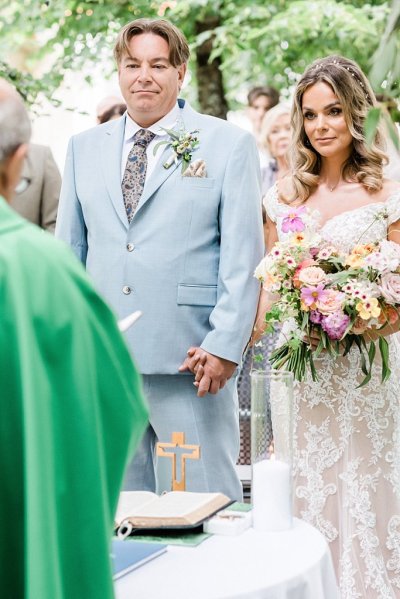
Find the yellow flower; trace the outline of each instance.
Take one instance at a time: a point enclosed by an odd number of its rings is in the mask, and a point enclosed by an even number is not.
[[[364,245],[361,244],[357,245],[353,248],[351,253],[354,254],[356,254],[360,256],[363,256],[369,253],[370,253],[370,244]]]
[[[375,250],[375,245],[370,243],[365,245],[360,244],[356,245],[352,250],[350,254],[345,261],[345,265],[349,266],[353,268],[361,268],[364,264],[363,258]]]
[[[301,303],[301,310],[305,312],[307,312],[311,309],[315,309],[315,304],[312,304],[312,306],[307,306],[302,300]]]
[[[364,265],[364,261],[363,257],[357,254],[352,253],[346,258],[345,263],[346,266],[350,266],[352,268],[360,268]]]
[[[305,239],[305,237],[304,233],[300,232],[298,232],[292,237],[291,242],[294,243],[296,245],[302,245]]]
[[[267,272],[266,272],[263,281],[262,279],[263,287],[266,291],[267,290],[271,287],[277,282],[277,278],[272,275],[271,273]]]
[[[356,305],[356,309],[359,313],[359,316],[364,320],[368,320],[371,318],[376,318],[381,314],[381,309],[376,298],[368,298],[365,300],[360,302]]]

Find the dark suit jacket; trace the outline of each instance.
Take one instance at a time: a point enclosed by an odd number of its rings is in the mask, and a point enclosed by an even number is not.
[[[16,194],[10,205],[22,216],[33,223],[54,234],[61,183],[61,177],[57,166],[49,148],[41,145],[30,144],[27,157],[22,171],[21,176],[29,178],[31,182],[27,190],[20,194]]]

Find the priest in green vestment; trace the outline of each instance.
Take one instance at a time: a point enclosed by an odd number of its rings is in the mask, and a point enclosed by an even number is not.
[[[18,182],[30,132],[29,120],[20,98],[5,82],[0,80],[0,437],[0,597],[6,599],[113,599],[113,591],[110,550],[113,520],[125,468],[139,442],[146,425],[148,412],[143,399],[140,380],[112,313],[93,289],[83,268],[66,246],[13,212],[8,204]]]

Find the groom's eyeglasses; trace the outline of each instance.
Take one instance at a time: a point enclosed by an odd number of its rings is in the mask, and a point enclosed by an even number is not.
[[[22,177],[17,185],[15,189],[15,193],[18,194],[20,194],[27,190],[29,186],[31,183],[31,179],[27,177]]]

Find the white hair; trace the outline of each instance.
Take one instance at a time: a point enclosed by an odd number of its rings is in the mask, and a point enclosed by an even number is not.
[[[31,131],[31,126],[27,112],[22,101],[15,93],[0,97],[0,165],[21,145],[29,142]]]
[[[276,122],[281,116],[286,114],[290,116],[291,112],[291,108],[290,104],[286,102],[283,102],[276,105],[272,108],[268,110],[263,118],[260,134],[260,139],[262,144],[270,151],[268,138]]]

